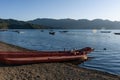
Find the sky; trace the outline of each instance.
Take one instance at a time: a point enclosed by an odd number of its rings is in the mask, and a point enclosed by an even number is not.
[[[91,20],[96,19],[106,19],[114,21],[120,21],[120,0],[0,0],[0,18],[6,19],[10,19],[10,18],[14,19],[27,21],[28,20],[32,20],[38,18],[46,18],[63,19],[67,18],[76,19],[87,19]]]

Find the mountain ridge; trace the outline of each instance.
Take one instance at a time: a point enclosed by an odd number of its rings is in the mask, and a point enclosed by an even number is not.
[[[43,18],[39,18],[35,19],[27,22],[34,24],[38,24],[39,25],[40,24],[46,26],[50,26],[55,29],[103,29],[101,28],[108,29],[120,29],[120,22],[118,21],[114,21],[99,19],[90,20],[86,19],[79,19],[77,20],[68,18],[66,19],[57,19]]]
[[[21,21],[13,19],[1,19],[0,17],[0,29],[120,29],[120,22],[118,21],[114,21],[99,19],[90,20],[86,19],[79,19],[77,20],[68,18],[66,19],[60,19],[44,18],[38,18],[33,20],[27,21]]]

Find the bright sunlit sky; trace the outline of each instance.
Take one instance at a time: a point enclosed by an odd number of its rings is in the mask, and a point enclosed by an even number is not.
[[[47,18],[62,19],[66,18],[79,19],[88,19],[90,20],[98,18],[101,19],[108,19],[114,21],[114,20],[119,21],[120,21],[120,0],[0,0],[0,18],[6,19],[13,18],[11,19],[24,20],[30,20],[38,18]]]

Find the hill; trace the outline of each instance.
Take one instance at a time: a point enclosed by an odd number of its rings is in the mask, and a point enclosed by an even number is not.
[[[118,21],[112,21],[108,20],[96,19],[92,20],[82,19],[77,20],[71,19],[51,19],[45,18],[41,19],[39,18],[34,20],[28,21],[20,21],[12,19],[0,19],[0,29],[120,29],[120,22]]]
[[[75,20],[73,19],[51,19],[45,18],[41,19],[40,18],[33,20],[27,22],[34,24],[40,25],[49,26],[55,29],[104,29],[102,28],[107,29],[120,29],[120,22],[116,21],[105,20],[99,19],[90,20],[84,19]]]
[[[38,29],[47,28],[45,26],[34,24],[22,21],[15,20],[11,19],[0,19],[0,29]]]

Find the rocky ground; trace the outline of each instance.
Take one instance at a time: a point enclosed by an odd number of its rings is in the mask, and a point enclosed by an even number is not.
[[[75,64],[73,63],[75,62],[65,62],[63,63],[41,63],[37,64],[21,65],[8,65],[0,64],[0,80],[120,80],[120,76],[118,75],[114,75],[104,72],[102,72],[94,70],[87,69],[79,67]],[[0,51],[29,51],[29,50],[22,48],[12,45],[1,42],[0,43]]]

